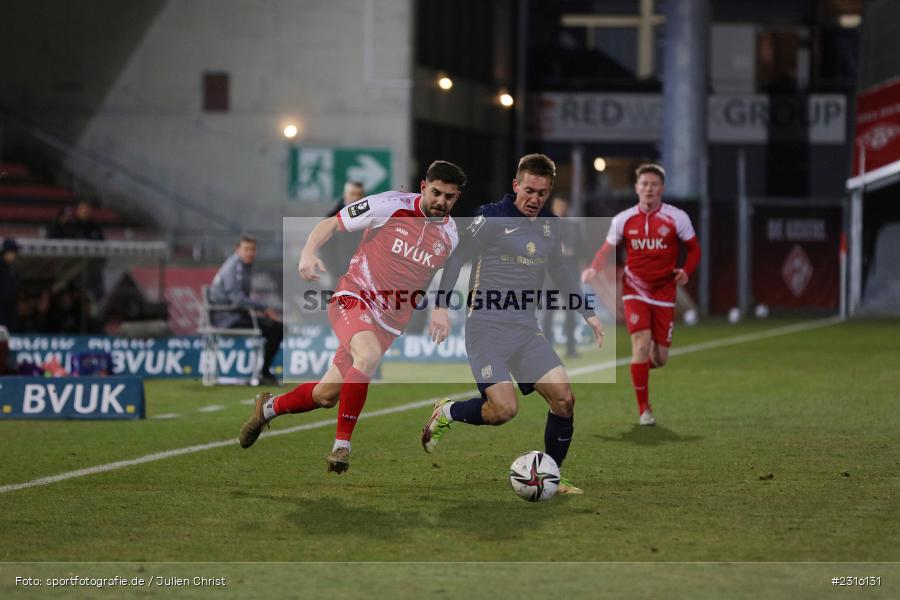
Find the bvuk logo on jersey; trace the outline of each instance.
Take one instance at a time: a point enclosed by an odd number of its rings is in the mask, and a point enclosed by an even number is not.
[[[412,245],[401,239],[395,238],[391,248],[391,252],[401,255],[406,258],[410,258],[414,262],[428,267],[433,268],[431,261],[433,255],[424,251],[416,246]]]
[[[638,239],[631,239],[631,245],[633,250],[664,250],[668,248],[667,244],[665,244],[663,238],[640,238]]]

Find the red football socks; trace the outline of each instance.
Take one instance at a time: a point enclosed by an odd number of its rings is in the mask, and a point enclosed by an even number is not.
[[[318,382],[309,382],[299,385],[289,392],[275,398],[273,406],[276,415],[291,413],[295,414],[307,412],[320,407],[313,401],[313,390]]]
[[[648,396],[648,385],[650,362],[641,363],[631,363],[631,375],[639,410],[639,415],[650,408]]]
[[[349,441],[359,416],[365,404],[370,377],[357,369],[351,367],[345,375],[344,382],[341,389],[338,411],[336,439]]]

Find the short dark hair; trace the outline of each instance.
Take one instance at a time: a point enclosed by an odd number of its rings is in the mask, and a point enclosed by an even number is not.
[[[257,244],[257,240],[253,235],[247,234],[242,234],[237,242],[236,246],[240,246],[240,244],[245,243],[251,243],[255,245]]]
[[[467,177],[460,167],[447,161],[435,160],[429,167],[426,173],[425,180],[429,182],[437,180],[451,184],[455,184],[460,188],[464,187],[467,181]]]
[[[536,153],[523,156],[519,161],[516,176],[517,181],[521,183],[524,173],[529,173],[535,176],[546,177],[553,183],[556,173],[556,166],[553,160],[544,154]]]
[[[643,163],[636,168],[636,179],[646,173],[655,174],[660,177],[663,182],[665,182],[665,170],[661,165],[654,163]]]

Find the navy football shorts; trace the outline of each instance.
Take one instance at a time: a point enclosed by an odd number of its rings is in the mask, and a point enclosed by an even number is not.
[[[475,321],[468,319],[466,326],[466,348],[471,370],[483,397],[487,388],[498,382],[515,380],[523,394],[528,394],[534,391],[534,383],[538,381],[548,372],[562,363],[549,341],[545,338],[536,321],[532,324],[488,323],[481,320]]]

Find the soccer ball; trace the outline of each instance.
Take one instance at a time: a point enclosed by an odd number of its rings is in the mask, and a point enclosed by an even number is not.
[[[755,314],[757,318],[762,319],[769,317],[769,309],[767,305],[763,304],[758,304],[755,308]]]
[[[689,309],[684,312],[683,319],[685,324],[689,326],[693,326],[697,324],[698,320],[698,312],[694,309]]]
[[[517,457],[511,465],[509,473],[509,479],[512,489],[520,498],[532,502],[541,502],[546,501],[553,497],[557,491],[560,478],[559,468],[552,457],[542,452],[536,451],[531,451]]]

